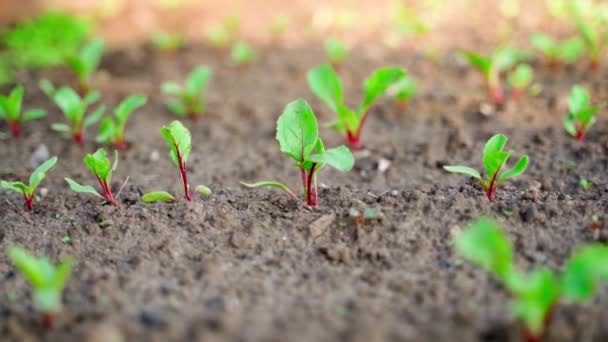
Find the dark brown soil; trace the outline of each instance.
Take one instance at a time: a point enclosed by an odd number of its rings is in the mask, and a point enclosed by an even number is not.
[[[358,50],[341,69],[349,104],[359,101],[362,80],[376,67],[394,63],[405,67],[421,82],[422,94],[401,114],[389,99],[380,100],[372,111],[362,139],[368,149],[358,152],[356,168],[348,175],[325,169],[320,176],[320,207],[310,211],[276,191],[240,189],[238,181],[277,179],[298,190],[298,174],[288,159],[281,155],[274,137],[275,121],[286,103],[300,97],[308,99],[323,122],[332,115],[308,90],[304,72],[324,60],[319,48],[263,50],[261,61],[244,70],[231,66],[226,57],[201,47],[191,47],[173,56],[161,56],[147,47],[115,52],[107,56],[95,81],[106,103],[113,106],[124,96],[142,91],[151,97],[148,105],[129,120],[127,136],[132,148],[120,156],[121,163],[114,177],[114,189],[129,175],[130,179],[117,208],[101,205],[96,199],[71,193],[62,177],[93,184],[81,161],[85,153],[96,149],[91,129],[85,149],[55,135],[48,126],[62,117],[35,87],[38,77],[45,76],[61,84],[70,78],[62,69],[24,77],[28,107],[48,107],[51,117],[28,125],[21,140],[0,144],[1,179],[24,179],[30,174],[30,155],[42,143],[61,160],[42,185],[49,191],[31,214],[24,211],[19,196],[2,192],[0,196],[0,239],[2,248],[15,243],[49,257],[72,256],[78,264],[64,294],[65,310],[53,331],[44,331],[31,306],[29,286],[15,271],[4,253],[0,253],[0,335],[4,341],[156,341],[518,341],[521,329],[510,315],[507,293],[489,275],[463,262],[454,253],[451,239],[478,215],[495,216],[515,243],[518,263],[523,267],[544,265],[558,270],[573,249],[594,240],[590,226],[594,215],[603,218],[608,207],[608,124],[602,119],[580,143],[561,130],[566,95],[575,82],[588,86],[597,100],[608,95],[606,78],[588,74],[583,66],[551,75],[539,62],[537,73],[544,92],[489,116],[479,113],[485,94],[480,76],[448,54],[435,63],[413,52],[383,53],[376,50]],[[172,165],[158,128],[174,119],[163,107],[158,88],[163,80],[179,80],[196,64],[212,64],[215,73],[209,90],[207,114],[200,121],[184,121],[193,133],[194,146],[189,168],[192,185],[208,184],[215,195],[189,203],[146,205],[138,200],[142,192],[167,189],[182,197],[178,172]],[[516,156],[526,153],[532,160],[527,173],[500,188],[495,202],[490,204],[479,187],[464,177],[446,174],[440,166],[455,163],[481,167],[480,153],[486,140],[495,133],[507,133]],[[592,304],[560,306],[546,336],[547,341],[608,341],[608,290],[602,289]],[[382,217],[362,222],[352,217],[352,211],[378,210]],[[328,147],[343,143],[333,131],[321,131]],[[582,176],[595,184],[585,192],[579,184]],[[70,243],[60,241],[67,234]]]

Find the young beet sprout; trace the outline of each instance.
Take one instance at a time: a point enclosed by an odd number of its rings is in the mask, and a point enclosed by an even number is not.
[[[161,127],[160,131],[170,148],[170,156],[174,164],[179,168],[180,174],[184,189],[185,197],[188,201],[192,201],[187,175],[187,170],[186,163],[192,149],[190,132],[180,121],[172,121],[169,125]]]
[[[29,211],[32,211],[35,192],[37,188],[45,177],[47,172],[55,165],[57,161],[57,157],[53,157],[40,165],[39,167],[34,170],[29,179],[29,184],[27,185],[21,182],[16,182],[0,181],[0,187],[1,187],[7,190],[20,193],[24,196],[25,204]]]
[[[507,80],[512,89],[512,96],[515,101],[519,101],[523,96],[526,90],[533,81],[534,73],[532,67],[527,64],[519,64],[509,75]]]
[[[110,117],[103,119],[100,125],[97,141],[103,143],[112,143],[118,150],[125,150],[127,147],[124,137],[124,132],[127,120],[132,113],[146,103],[147,99],[144,95],[134,95],[123,100],[114,111],[114,115],[115,119]]]
[[[278,120],[276,138],[279,143],[281,152],[295,160],[300,173],[307,205],[313,207],[318,205],[317,174],[324,166],[328,165],[342,172],[347,172],[351,170],[354,164],[354,157],[348,148],[344,146],[326,150],[321,139],[318,135],[318,126],[316,118],[312,110],[306,101],[299,99],[287,105]],[[264,181],[256,183],[240,183],[245,186],[251,188],[258,187],[275,187],[285,192],[294,199],[299,199],[287,186],[277,182]]]
[[[87,95],[91,88],[90,79],[99,66],[103,55],[104,43],[102,40],[94,40],[84,47],[79,54],[66,57],[66,63],[76,76],[78,81],[79,88],[82,94]]]
[[[118,163],[118,152],[115,151],[115,160],[112,165],[104,149],[100,148],[93,154],[87,154],[84,159],[84,163],[90,172],[94,174],[103,192],[102,196],[91,186],[85,186],[81,185],[69,178],[65,178],[65,180],[73,191],[77,193],[87,193],[92,194],[102,199],[116,207],[118,207],[118,202],[112,192],[111,187],[111,181],[113,172],[117,169]]]
[[[72,88],[66,87],[62,87],[53,94],[54,101],[62,111],[69,124],[59,123],[55,123],[50,127],[54,130],[71,136],[75,142],[82,145],[84,141],[84,133],[86,128],[98,122],[102,117],[105,110],[105,106],[101,105],[92,113],[87,116],[86,114],[90,105],[97,101],[100,97],[99,92],[91,92],[82,99]]]
[[[519,160],[513,168],[501,172],[513,152],[503,150],[507,142],[507,137],[501,134],[497,134],[488,140],[483,151],[483,162],[486,174],[486,178],[482,177],[479,171],[469,167],[463,166],[444,166],[444,169],[449,172],[464,174],[479,180],[489,200],[492,201],[497,187],[505,181],[511,178],[521,175],[527,167],[528,163],[528,157],[524,155]]]
[[[584,53],[585,47],[583,40],[579,37],[575,37],[562,41],[557,41],[546,35],[539,33],[535,33],[532,37],[532,45],[544,54],[548,60],[549,68],[556,70],[562,65],[571,64],[577,61],[581,56]]]
[[[600,108],[590,106],[591,98],[590,94],[581,86],[578,85],[574,86],[568,99],[569,113],[564,120],[563,124],[566,131],[580,141],[583,140],[588,129],[597,121],[595,117]]]
[[[47,113],[43,110],[36,109],[23,112],[22,109],[22,104],[24,89],[22,86],[16,86],[11,92],[9,96],[4,96],[0,95],[0,118],[6,121],[10,128],[13,138],[19,138],[21,131],[21,125],[26,122],[46,117]]]
[[[192,71],[187,77],[183,86],[172,82],[167,82],[162,84],[162,92],[167,97],[166,104],[170,111],[176,115],[182,117],[187,116],[193,119],[197,119],[203,112],[205,108],[205,92],[212,74],[212,70],[206,66],[199,66]]]

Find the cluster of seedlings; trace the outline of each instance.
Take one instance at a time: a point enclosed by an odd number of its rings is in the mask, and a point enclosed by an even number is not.
[[[307,81],[312,92],[336,114],[337,119],[329,125],[344,138],[347,146],[326,148],[319,134],[319,124],[311,106],[302,98],[287,104],[276,124],[276,136],[281,152],[292,159],[299,170],[302,186],[303,200],[285,184],[276,181],[240,182],[247,188],[271,187],[281,190],[308,209],[319,205],[318,174],[327,165],[341,172],[348,172],[354,167],[355,159],[350,149],[362,149],[362,131],[372,106],[380,96],[389,96],[403,110],[418,92],[417,82],[403,68],[387,67],[375,70],[363,84],[363,98],[355,109],[346,105],[341,81],[336,71],[348,56],[346,44],[334,37],[325,40],[325,48],[329,63],[315,67],[307,73]],[[513,312],[524,324],[527,341],[538,341],[551,320],[552,312],[561,301],[580,302],[591,297],[600,282],[608,280],[608,248],[600,245],[588,246],[575,253],[560,273],[541,268],[525,273],[514,265],[512,245],[491,219],[482,218],[472,223],[469,229],[457,237],[454,245],[461,255],[491,272],[513,296]],[[100,122],[96,142],[115,147],[113,163],[103,147],[84,157],[84,164],[98,182],[101,193],[90,185],[82,185],[69,178],[64,178],[72,191],[96,196],[105,204],[119,207],[118,198],[129,177],[115,194],[111,186],[112,176],[118,166],[118,150],[128,149],[125,130],[128,117],[147,104],[145,95],[132,95],[121,101],[110,116],[104,117],[105,107],[102,103],[91,109],[101,98],[101,94],[94,90],[94,76],[103,56],[104,42],[95,39],[80,51],[65,58],[66,65],[73,71],[78,91],[66,85],[57,88],[47,80],[40,80],[40,88],[63,113],[66,122],[52,124],[51,128],[82,144],[88,127]],[[61,311],[61,293],[69,277],[73,264],[69,259],[54,265],[46,258],[33,257],[21,248],[11,247],[8,252],[11,260],[33,287],[32,297],[36,308],[42,315],[45,327],[52,327],[55,314]],[[502,106],[506,99],[501,77],[506,72],[513,99],[519,100],[533,81],[534,72],[528,63],[529,54],[510,47],[501,47],[488,57],[469,51],[462,51],[462,55],[484,75],[490,98],[496,106]],[[480,183],[489,201],[494,200],[498,186],[525,171],[529,162],[528,156],[521,156],[511,169],[506,166],[513,152],[504,150],[507,140],[504,134],[496,134],[488,140],[482,153],[483,172],[467,166],[443,166],[446,171],[470,176]],[[579,37],[558,41],[539,33],[532,37],[533,46],[546,55],[550,67],[554,69],[577,60],[587,50],[593,70],[598,67],[600,54],[604,46],[602,27],[578,20]],[[180,118],[197,119],[206,111],[205,94],[213,72],[209,66],[197,66],[181,84],[166,82],[161,87],[168,110]],[[192,151],[191,132],[179,121],[174,121],[159,130],[169,147],[171,160],[178,169],[186,201],[192,201],[194,193],[210,197],[211,189],[199,184],[192,192],[188,178],[187,163]],[[568,100],[569,110],[563,122],[565,131],[581,141],[594,122],[601,106],[592,104],[590,94],[579,85],[573,87]],[[0,96],[0,118],[6,122],[15,140],[19,137],[25,122],[46,117],[47,113],[39,109],[22,110],[24,88],[18,85],[6,96]],[[52,157],[33,171],[28,183],[1,181],[0,186],[4,189],[22,194],[27,208],[32,212],[37,188],[57,162],[57,157]],[[227,47],[238,31],[239,21],[230,18],[209,32],[209,41],[219,47]],[[257,53],[243,41],[234,41],[230,56],[236,65],[246,65],[254,61]],[[162,51],[174,51],[184,43],[181,37],[164,33],[156,36],[155,43]],[[144,194],[141,198],[144,203],[175,202],[177,197],[166,191],[155,191]],[[274,34],[279,35],[288,23],[288,17],[279,17],[272,27]],[[581,186],[590,188],[589,182],[581,178]]]

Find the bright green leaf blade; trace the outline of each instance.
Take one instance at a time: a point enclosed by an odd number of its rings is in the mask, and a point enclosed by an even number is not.
[[[114,113],[117,119],[119,127],[120,126],[124,125],[128,117],[137,109],[143,106],[147,101],[147,97],[143,95],[134,95],[127,98],[121,102],[115,110]]]
[[[97,142],[106,143],[112,143],[117,133],[117,128],[112,118],[105,117],[102,121],[99,128],[99,132],[97,138],[96,137]]]
[[[583,110],[589,105],[591,98],[589,94],[585,88],[579,85],[575,85],[572,89],[568,99],[568,104],[570,113],[572,113],[576,115]]]
[[[28,190],[28,188],[24,183],[20,182],[14,182],[0,181],[0,187],[1,187],[7,190],[19,193],[26,193]]]
[[[66,117],[71,121],[74,119],[74,115],[82,112],[81,108],[80,110],[82,100],[80,97],[72,88],[66,87],[61,87],[55,94],[54,99],[56,103],[60,108],[63,112]]]
[[[176,200],[174,196],[173,196],[167,192],[161,191],[157,191],[159,192],[152,192],[144,194],[141,198],[143,202],[148,203],[152,203],[161,202],[170,203],[175,201]]]
[[[182,87],[177,84],[173,82],[164,82],[161,87],[161,91],[166,95],[175,96],[179,96],[184,90]]]
[[[165,102],[169,110],[174,114],[178,116],[182,117],[187,115],[187,109],[185,105],[181,102],[176,100],[169,100]]]
[[[338,106],[343,104],[343,91],[341,82],[334,70],[328,65],[321,65],[308,71],[307,76],[307,80],[310,88],[314,94],[331,108],[336,113],[338,109]]]
[[[277,188],[287,193],[291,196],[293,196],[293,192],[286,186],[285,185],[278,182],[266,181],[262,181],[260,182],[252,183],[240,182],[240,184],[248,188],[268,187]]]
[[[88,93],[83,100],[84,104],[88,107],[89,106],[100,99],[101,98],[101,94],[97,91],[93,91],[89,93]]]
[[[462,166],[446,166],[442,167],[447,171],[453,173],[457,173],[467,175],[476,179],[480,180],[482,179],[480,174],[477,170],[470,167]]]
[[[103,41],[99,39],[96,39],[84,47],[81,52],[80,57],[84,63],[85,67],[85,71],[86,75],[90,75],[93,72],[99,67],[103,54],[104,47],[105,45]]]
[[[543,331],[544,326],[544,322],[550,309],[555,305],[559,295],[559,285],[556,278],[551,271],[544,269],[537,269],[524,279],[523,286],[515,291],[515,297],[513,305],[513,309],[515,316],[522,320],[530,332],[535,336],[540,337]]]
[[[73,191],[77,193],[89,193],[94,195],[103,199],[103,195],[102,197],[92,186],[84,186],[77,183],[73,180],[69,178],[64,178],[65,180],[69,185],[72,190]]]
[[[577,116],[577,121],[578,121],[586,127],[590,125],[588,124],[592,121],[599,110],[599,108],[595,107],[589,107],[591,108],[586,108],[580,111]]]
[[[553,57],[557,55],[558,51],[557,44],[552,38],[544,34],[540,33],[533,33],[531,40],[532,44],[535,48],[539,50],[549,57]]]
[[[16,267],[31,284],[34,289],[45,287],[46,283],[46,280],[41,272],[40,272],[38,260],[36,257],[29,255],[23,248],[12,246],[14,247],[9,247],[8,252],[9,257],[13,263]]]
[[[508,78],[508,82],[513,88],[518,89],[524,89],[528,87],[533,80],[534,72],[531,66],[527,64],[521,64],[511,73],[510,73]]]
[[[472,52],[466,51],[462,51],[461,54],[470,64],[476,68],[481,72],[482,72],[487,78],[492,68],[492,62],[490,59]]]
[[[202,185],[198,185],[195,189],[196,192],[201,195],[207,197],[211,195],[212,195],[212,191],[209,187]]]
[[[364,98],[359,108],[359,116],[361,116],[368,110],[378,97],[385,93],[388,88],[398,80],[406,76],[406,73],[404,69],[393,67],[387,67],[375,70],[370,77],[365,80],[364,87]]]
[[[307,160],[317,163],[322,163],[327,164],[338,170],[342,172],[347,172],[351,170],[354,165],[355,160],[353,155],[349,149],[345,146],[339,146],[339,147],[327,150],[323,153],[310,155]]]
[[[100,105],[97,109],[86,117],[83,122],[83,127],[86,128],[96,123],[102,118],[105,111],[105,107],[104,105]]]
[[[513,250],[511,242],[500,229],[494,220],[486,217],[483,217],[470,224],[470,226],[456,237],[455,244],[457,251],[467,259],[479,265],[488,271],[493,273],[497,278],[503,281],[507,278],[512,270],[513,256]]]
[[[345,127],[346,131],[355,132],[359,129],[360,121],[358,114],[342,104],[338,104],[337,117],[338,115],[339,120],[342,124],[343,127]]]
[[[387,91],[388,95],[394,97],[398,100],[403,102],[407,102],[418,93],[418,87],[417,83],[414,78],[408,75],[405,75],[388,88]]]
[[[30,177],[29,182],[29,187],[32,191],[36,189],[40,183],[45,177],[47,172],[56,164],[58,159],[56,156],[51,158],[43,163],[37,168],[34,171]]]
[[[176,166],[180,166],[178,155],[180,156],[183,162],[186,162],[191,152],[191,136],[190,131],[178,120],[172,122],[168,125],[161,128],[161,133],[170,147],[171,149],[171,157]]]
[[[332,64],[338,64],[342,62],[346,57],[348,53],[348,50],[345,45],[342,41],[334,37],[329,37],[325,42],[325,50],[327,55],[329,59]]]
[[[68,56],[64,59],[67,65],[78,77],[82,78],[86,76],[87,74],[87,67],[84,60],[77,56]]]
[[[585,46],[583,40],[579,37],[574,37],[567,40],[561,44],[559,50],[558,55],[559,53],[559,59],[568,64],[576,62],[580,58],[584,52]]]
[[[51,128],[55,131],[67,133],[72,129],[67,124],[59,123],[53,123],[51,126]]]
[[[310,154],[316,145],[318,137],[318,126],[315,115],[306,101],[301,98],[288,104],[277,121],[277,129],[276,138],[280,145],[281,152],[293,158],[297,161],[304,161]]]
[[[487,177],[491,178],[497,173],[507,160],[511,154],[503,151],[503,147],[504,148],[508,139],[505,135],[501,134],[497,134],[490,138],[486,144],[484,148],[483,155],[483,162]]]
[[[26,122],[29,121],[43,118],[47,116],[47,112],[43,110],[36,109],[34,110],[30,110],[24,113],[23,118],[22,116],[22,121]]]
[[[73,268],[73,262],[70,258],[62,261],[57,265],[56,269],[55,276],[52,282],[52,288],[59,292],[61,292],[65,286]]]
[[[204,66],[200,66],[195,69],[192,72],[185,81],[185,85],[189,93],[194,96],[200,96],[205,90],[211,77],[212,73],[211,68]]]
[[[608,247],[599,244],[595,244],[586,247],[574,253],[566,265],[561,282],[564,296],[567,300],[580,302],[591,298],[600,282],[604,282],[608,281]]]
[[[498,183],[499,184],[500,184],[509,179],[520,175],[525,171],[528,165],[529,160],[528,156],[522,156],[519,160],[514,167],[502,173],[499,178]]]
[[[17,116],[21,112],[21,108],[24,91],[24,90],[23,86],[16,86],[11,92],[9,96],[9,100],[12,113],[13,111]]]
[[[528,58],[528,54],[522,51],[509,46],[505,46],[500,48],[496,50],[492,57],[492,64],[496,69],[498,71],[505,71],[510,69],[519,63],[526,61]]]
[[[56,91],[56,90],[53,84],[47,79],[41,79],[39,82],[39,87],[43,92],[45,95],[51,99],[53,99],[55,95]]]

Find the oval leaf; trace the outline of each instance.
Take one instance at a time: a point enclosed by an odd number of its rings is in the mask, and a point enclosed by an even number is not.
[[[144,194],[141,198],[143,202],[148,203],[164,202],[167,203],[174,202],[176,198],[167,192],[161,191],[157,191],[159,192],[152,192]]]
[[[280,145],[281,152],[291,157],[300,162],[304,161],[310,154],[316,145],[318,137],[318,125],[313,111],[305,100],[300,99],[288,104],[279,118],[277,122],[277,129],[276,138]]]

